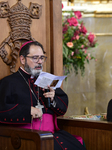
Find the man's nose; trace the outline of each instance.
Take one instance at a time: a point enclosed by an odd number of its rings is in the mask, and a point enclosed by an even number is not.
[[[38,63],[42,63],[42,59],[40,57],[37,62]]]

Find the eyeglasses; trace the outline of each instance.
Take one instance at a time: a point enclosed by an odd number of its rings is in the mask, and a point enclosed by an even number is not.
[[[41,59],[42,63],[46,61],[47,57],[45,56],[38,56],[34,55],[36,56],[25,56],[32,59],[34,63],[36,63],[40,60],[38,59]]]

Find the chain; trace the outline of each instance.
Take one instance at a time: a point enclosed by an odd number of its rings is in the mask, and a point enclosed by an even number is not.
[[[28,83],[20,71],[18,70],[19,73],[22,77],[28,86],[30,90],[34,96],[37,102],[37,106],[39,103],[39,86],[38,89],[38,100],[34,93],[32,89],[29,85]]]
[[[37,101],[37,106],[40,106],[39,99],[39,86],[38,89],[38,100],[34,93],[32,89],[29,85],[29,84],[25,78],[19,70],[18,71],[19,73],[22,77],[28,86],[30,90],[34,96]],[[39,130],[40,130],[42,122],[42,118],[40,118],[40,123]],[[32,115],[31,128],[32,130],[33,117]],[[41,107],[41,109],[42,109],[42,108]]]

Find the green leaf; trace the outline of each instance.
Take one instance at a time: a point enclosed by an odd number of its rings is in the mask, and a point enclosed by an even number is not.
[[[65,45],[64,43],[63,46],[63,54],[67,59],[68,55],[68,49]]]

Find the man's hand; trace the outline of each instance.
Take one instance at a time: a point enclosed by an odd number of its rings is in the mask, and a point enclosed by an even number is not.
[[[33,117],[34,118],[41,118],[43,113],[42,114],[42,110],[38,108],[36,108],[32,106],[31,107],[31,114]]]
[[[55,90],[49,86],[48,87],[50,91],[51,92],[47,92],[43,94],[45,98],[49,98],[48,97],[51,99],[51,103],[53,101],[55,94]]]

